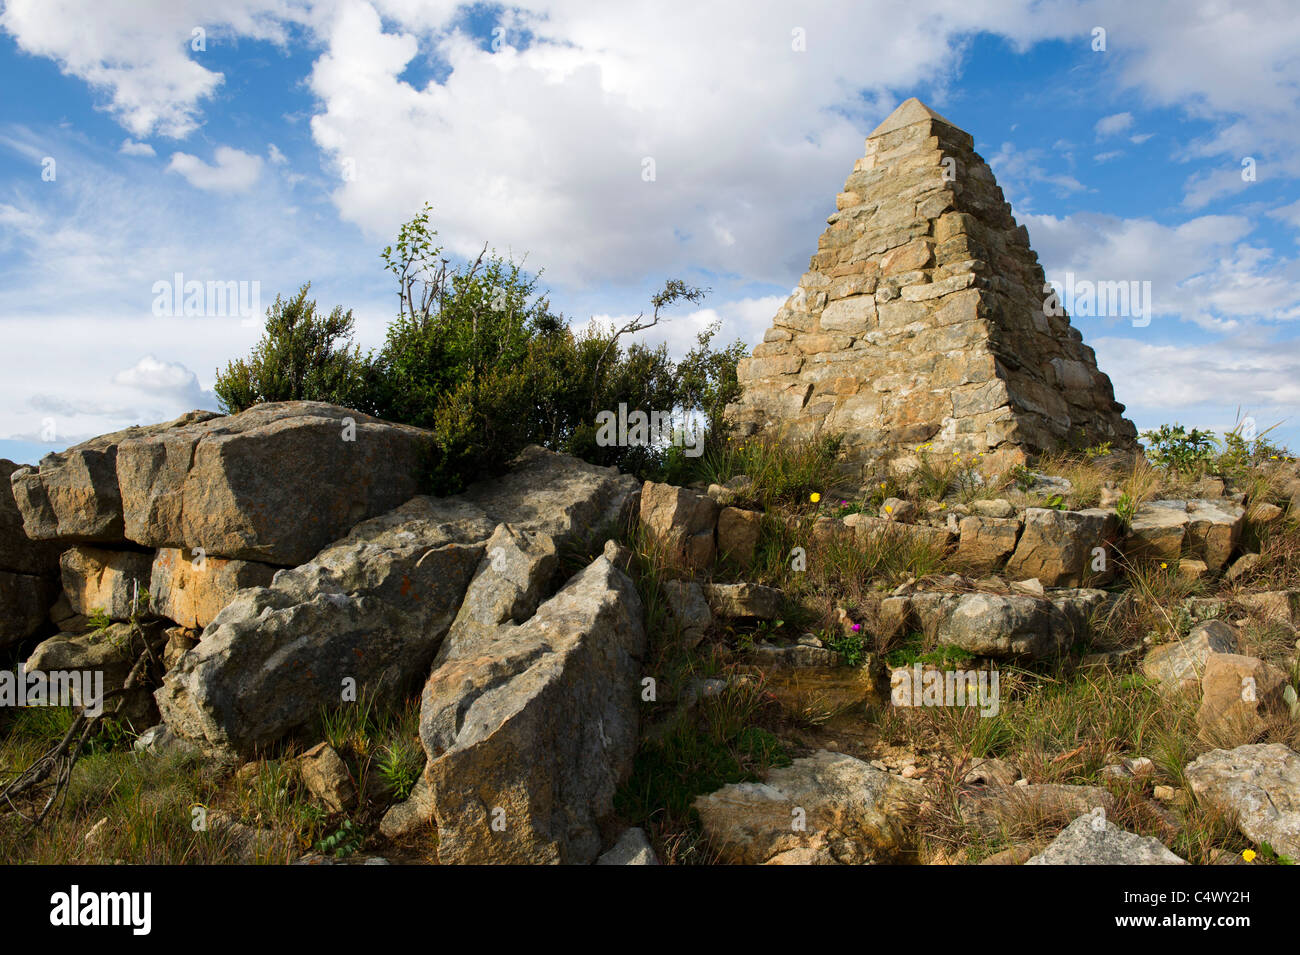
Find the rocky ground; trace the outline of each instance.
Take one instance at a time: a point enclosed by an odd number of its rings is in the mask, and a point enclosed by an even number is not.
[[[22,793],[0,820],[0,860],[55,862],[539,863],[1287,863],[1300,855],[1300,663],[1300,468],[1286,459],[1168,472],[1105,453],[1064,455],[991,478],[975,459],[933,460],[854,488],[829,487],[834,447],[737,445],[707,461],[708,477],[691,488],[652,483],[532,448],[507,473],[447,499],[416,494],[421,433],[327,405],[290,402],[226,418],[201,415],[99,438],[25,469],[4,463],[14,497],[0,496],[0,651],[30,672],[94,669],[119,688],[143,656],[142,677],[94,728],[55,809],[33,830],[50,788]],[[72,726],[72,708],[0,706],[0,786],[34,762]]]

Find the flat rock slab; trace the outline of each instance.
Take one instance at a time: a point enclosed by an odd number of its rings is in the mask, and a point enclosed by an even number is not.
[[[738,864],[793,863],[867,864],[893,862],[905,848],[904,821],[909,810],[919,804],[924,791],[918,783],[889,774],[851,756],[821,750],[811,756],[795,760],[790,766],[772,770],[762,783],[735,783],[693,801],[712,845],[727,861]]]
[[[1300,857],[1300,756],[1282,743],[1242,745],[1231,750],[1216,749],[1202,755],[1186,767],[1185,774],[1193,793],[1219,810],[1234,817],[1239,831],[1257,844],[1268,843],[1276,852],[1295,859]]]
[[[925,632],[935,634],[939,642],[960,647],[979,657],[1049,659],[1066,651],[1075,639],[1087,633],[1089,614],[1109,598],[1103,590],[1079,589],[1055,592],[1043,598],[1014,594],[921,592],[909,596],[907,612]]]
[[[299,565],[361,521],[388,511],[416,495],[430,445],[427,431],[387,422],[341,407],[319,402],[264,403],[241,413],[123,439],[117,448],[116,469],[126,538],[146,546],[201,548],[209,556],[243,559],[284,566]]]
[[[61,452],[46,455],[36,467],[18,469],[11,474],[12,492],[21,512],[27,536],[35,540],[58,540],[64,543],[89,542],[120,544],[125,541],[123,509],[116,464],[121,442],[155,437],[171,430],[218,418],[214,412],[191,411],[170,422],[144,427],[135,427],[93,438]]]
[[[1171,695],[1198,687],[1205,670],[1206,662],[1212,654],[1235,654],[1238,650],[1238,641],[1235,631],[1221,620],[1209,620],[1196,625],[1184,639],[1153,648],[1143,662],[1143,673],[1150,679],[1157,681],[1159,693]]]
[[[1100,814],[1085,814],[1076,819],[1060,833],[1047,849],[1028,860],[1026,865],[1185,865],[1186,861],[1172,852],[1157,839],[1138,835],[1121,829]]]

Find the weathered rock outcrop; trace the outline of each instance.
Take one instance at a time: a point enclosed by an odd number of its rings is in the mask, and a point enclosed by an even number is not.
[[[664,548],[671,560],[703,569],[711,565],[716,555],[715,531],[719,516],[720,507],[713,498],[686,488],[647,481],[642,490],[640,501],[640,519],[645,531],[653,541]]]
[[[279,571],[268,586],[241,590],[208,625],[201,640],[167,676],[158,694],[160,710],[172,730],[209,748],[245,753],[274,741],[313,718],[323,706],[339,705],[345,686],[374,693],[407,686],[427,676],[435,654],[449,633],[445,651],[473,652],[474,641],[508,620],[526,620],[553,587],[563,554],[586,545],[624,516],[638,483],[632,477],[532,447],[520,454],[507,475],[474,485],[462,495],[447,498],[415,497],[388,513],[363,522],[301,566]]]
[[[629,577],[602,556],[580,573],[524,623],[503,622],[492,639],[482,632],[434,671],[424,690],[419,731],[430,761],[427,771],[439,832],[438,859],[445,863],[591,863],[601,850],[597,821],[610,813],[616,788],[630,772],[637,741],[641,658],[647,648],[641,603]]]
[[[986,452],[990,467],[1057,446],[1082,434],[1087,443],[1110,441],[1118,448],[1133,447],[1137,433],[1114,398],[1111,384],[1062,310],[1045,307],[1044,274],[987,165],[974,151],[971,137],[913,98],[900,105],[866,140],[866,153],[847,180],[808,269],[752,356],[739,362],[742,400],[727,411],[742,430],[802,438],[821,433],[843,433],[848,464],[872,466],[880,457],[916,458],[924,445],[937,454]]]
[[[1234,817],[1241,832],[1256,843],[1268,843],[1277,853],[1300,859],[1300,756],[1285,745],[1269,744],[1243,745],[1231,750],[1216,749],[1202,755],[1186,767],[1186,777],[1194,793],[1214,807]]]
[[[904,613],[910,615],[924,632],[934,635],[940,643],[954,645],[980,656],[1043,659],[1052,658],[1065,652],[1074,640],[1087,634],[1089,614],[1105,602],[1107,595],[1104,591],[1084,589],[1054,592],[1044,598],[986,593],[962,593],[922,592],[911,595]]]
[[[88,671],[102,675],[102,691],[105,695],[122,689],[142,647],[133,641],[130,625],[116,622],[103,630],[80,634],[62,633],[43,641],[34,648],[23,666],[26,673],[40,672],[48,674],[57,671]],[[138,730],[143,730],[156,721],[157,710],[147,689],[127,691],[116,714],[131,723]],[[96,708],[100,705],[109,713],[118,705],[115,698],[110,701],[77,699],[76,704]]]
[[[106,550],[78,544],[64,552],[60,559],[61,577],[64,592],[74,612],[87,616],[100,612],[115,620],[128,620],[131,616],[134,601],[142,608],[150,587],[153,556],[145,552],[120,550]]]
[[[191,553],[178,548],[159,548],[151,564],[149,590],[154,611],[186,628],[202,630],[242,589],[269,585],[276,571],[275,567],[254,562],[202,556],[186,556]]]
[[[1014,553],[1006,564],[1006,574],[1013,579],[1035,577],[1045,586],[1082,587],[1086,582],[1103,583],[1114,576],[1113,556],[1104,550],[1117,538],[1119,524],[1114,510],[1095,509],[1073,512],[1042,508],[1028,508],[1025,512],[1025,525]]]
[[[24,529],[23,516],[13,495],[11,479],[13,474],[23,468],[8,459],[0,459],[0,572],[41,576],[57,573],[59,546],[50,542],[33,540]]]
[[[1047,849],[1027,861],[1027,865],[1176,865],[1187,864],[1185,860],[1173,853],[1158,840],[1124,831],[1104,817],[1087,814],[1076,819],[1060,833]]]
[[[241,413],[123,439],[117,449],[117,473],[126,538],[144,546],[200,548],[208,555],[287,566],[300,564],[363,520],[386,512],[416,495],[429,444],[427,432],[317,401],[261,404]]]
[[[156,695],[164,720],[178,734],[211,749],[249,753],[316,717],[321,707],[341,704],[345,688],[373,694],[401,690],[426,673],[434,653],[452,622],[493,525],[480,510],[459,500],[417,497],[391,512],[358,525],[347,537],[322,551],[312,562],[277,574],[270,586],[241,590],[207,627],[200,642],[168,674]]]
[[[1163,694],[1170,695],[1197,687],[1204,673],[1206,663],[1212,654],[1237,654],[1239,640],[1229,625],[1219,620],[1209,620],[1196,625],[1184,639],[1152,648],[1143,663],[1143,673],[1158,683],[1157,690]]]
[[[709,841],[725,860],[739,864],[868,864],[894,862],[905,848],[905,824],[908,812],[918,806],[924,790],[918,783],[895,776],[848,755],[821,750],[784,768],[773,769],[762,783],[736,783],[697,798],[694,803]]]
[[[1173,562],[1184,556],[1203,561],[1209,571],[1217,572],[1225,565],[1239,542],[1245,523],[1245,509],[1242,505],[1223,500],[1192,499],[1188,500],[1156,500],[1143,505],[1133,516],[1124,548],[1130,558],[1147,558]]]
[[[61,452],[46,455],[38,466],[14,471],[11,477],[13,494],[23,515],[24,526],[29,537],[38,540],[58,540],[64,543],[90,542],[120,544],[125,540],[122,502],[116,464],[121,443],[131,439],[157,436],[171,430],[220,417],[212,412],[191,411],[170,422],[144,427],[135,427],[93,438]]]
[[[31,540],[24,529],[23,519],[11,489],[11,475],[22,468],[11,461],[0,458],[0,648],[35,634],[45,620],[46,614],[57,593],[57,584],[59,552],[58,546],[50,542]]]

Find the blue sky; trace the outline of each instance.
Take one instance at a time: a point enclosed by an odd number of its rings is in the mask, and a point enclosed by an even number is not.
[[[707,323],[721,318],[724,336],[756,343],[803,270],[868,133],[901,99],[916,95],[974,136],[1051,278],[1151,282],[1152,320],[1074,315],[1140,430],[1170,421],[1223,430],[1244,414],[1300,447],[1300,116],[1300,15],[1290,3],[1093,2],[593,3],[540,2],[511,7],[411,0],[167,0],[11,0],[0,5],[0,456],[29,461],[92,435],[213,405],[214,371],[249,350],[260,334],[260,310],[309,280],[321,305],[353,308],[363,346],[379,344],[396,300],[377,253],[426,199],[449,252],[468,256],[486,242],[540,270],[554,306],[575,322],[634,315],[668,276],[712,288],[700,309],[681,309],[653,333],[680,353]],[[236,283],[259,296],[259,315],[155,315],[155,285],[185,281]],[[644,158],[655,159],[654,181],[642,179]]]

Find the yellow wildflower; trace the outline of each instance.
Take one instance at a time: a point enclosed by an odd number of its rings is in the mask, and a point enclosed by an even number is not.
[[[1251,849],[1247,849],[1242,852],[1242,858],[1247,862],[1253,862],[1256,857],[1255,851]]]
[[[818,492],[813,492],[810,496],[810,501],[813,503],[819,503],[821,496]]]

